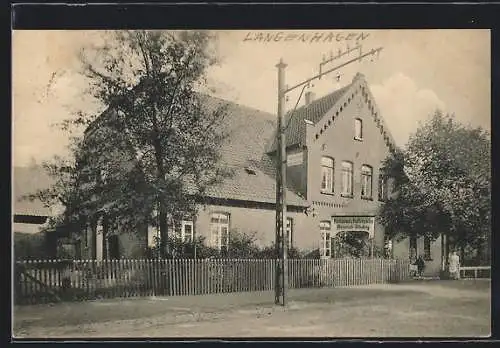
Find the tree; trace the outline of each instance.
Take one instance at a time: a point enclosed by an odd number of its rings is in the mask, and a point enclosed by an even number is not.
[[[154,31],[119,31],[105,33],[103,44],[83,50],[80,55],[82,72],[89,82],[88,92],[103,108],[97,112],[79,111],[76,116],[63,123],[63,129],[68,130],[83,126],[87,128],[83,139],[75,137],[72,150],[75,160],[63,164],[59,159],[46,166],[59,181],[49,190],[41,191],[34,195],[44,200],[59,199],[67,206],[63,220],[84,223],[90,217],[104,216],[107,224],[123,231],[134,231],[147,224],[158,226],[163,243],[162,252],[166,252],[169,225],[195,211],[196,204],[207,188],[228,175],[219,165],[219,149],[225,137],[222,125],[226,112],[226,105],[207,105],[205,96],[196,91],[207,84],[206,70],[218,61],[212,44],[217,38],[208,32],[188,31],[176,32]]]
[[[453,116],[437,112],[411,136],[405,150],[396,152],[385,161],[384,165],[388,176],[394,178],[394,188],[397,194],[386,202],[381,211],[380,218],[390,236],[398,238],[426,236],[435,240],[442,232],[446,235],[452,247],[463,249],[471,245],[479,249],[484,248],[491,232],[491,155],[489,134],[480,128],[473,128],[461,124],[455,120]]]

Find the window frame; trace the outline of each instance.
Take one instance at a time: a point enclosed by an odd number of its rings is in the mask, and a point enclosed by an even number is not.
[[[319,222],[320,236],[320,246],[319,250],[320,254],[320,258],[332,258],[332,241],[331,230],[332,222],[328,220],[323,220]]]
[[[343,197],[352,198],[354,194],[353,182],[354,174],[354,165],[352,161],[342,161],[341,166],[341,196]],[[347,181],[350,181],[348,189],[348,191],[345,191],[344,182],[344,176],[347,175]],[[344,165],[348,164],[348,166],[347,167]]]
[[[210,216],[210,245],[220,251],[225,247],[226,252],[229,246],[230,222],[230,214],[223,212],[212,212]],[[223,230],[224,226],[226,229],[226,239],[224,244],[223,242]],[[217,227],[217,238],[214,237],[214,227]],[[221,217],[225,217],[227,221],[225,222],[221,222]],[[213,222],[214,216],[217,216],[217,222]]]
[[[333,194],[334,192],[335,178],[335,162],[334,158],[327,156],[322,156],[321,159],[321,175],[320,188],[320,192],[324,194]],[[328,178],[328,171],[330,174],[330,181],[329,183],[327,182],[326,188],[323,188],[323,176],[326,171],[327,175]],[[331,163],[325,163],[325,160],[331,161]]]
[[[182,220],[181,223],[181,239],[183,243],[190,242],[188,243],[192,243],[194,240],[194,222],[191,220]],[[191,234],[190,239],[188,242],[186,239],[186,226],[190,226],[191,228]]]
[[[361,198],[367,200],[372,200],[373,198],[373,167],[367,164],[363,164],[361,167],[361,173],[360,171],[361,181],[361,191],[360,189]],[[366,177],[368,177],[368,181],[366,181],[366,182],[368,186],[369,190],[368,194],[366,194],[365,185],[365,181]],[[369,169],[366,172],[365,169]]]
[[[360,141],[364,140],[363,139],[363,120],[360,118],[355,118],[354,121],[354,139]],[[358,130],[358,124],[359,126],[359,133]]]

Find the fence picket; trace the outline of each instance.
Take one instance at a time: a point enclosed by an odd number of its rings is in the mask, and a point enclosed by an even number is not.
[[[277,259],[263,259],[259,260],[243,259],[124,259],[120,260],[75,260],[71,262],[60,260],[40,260],[16,261],[15,273],[15,300],[17,304],[30,303],[42,303],[53,299],[48,293],[58,292],[66,286],[67,279],[71,282],[71,290],[87,298],[108,297],[157,296],[161,295],[182,296],[201,294],[274,290],[275,286]],[[372,258],[356,259],[288,259],[289,288],[354,286],[397,281],[408,279],[409,261],[398,259],[376,259]]]

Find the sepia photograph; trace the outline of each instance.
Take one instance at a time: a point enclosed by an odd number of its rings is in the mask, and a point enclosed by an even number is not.
[[[489,337],[491,333],[491,30],[474,29],[350,30],[12,30],[12,337],[25,339],[156,338],[398,338]]]

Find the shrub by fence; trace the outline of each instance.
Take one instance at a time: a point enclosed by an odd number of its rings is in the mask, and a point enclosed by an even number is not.
[[[272,290],[274,286],[277,260],[267,259],[156,259],[154,260],[107,260],[103,261],[87,260],[61,261],[17,261],[15,269],[15,300],[16,304],[39,303],[62,300],[78,300],[119,297],[199,295],[206,294]],[[327,260],[313,259],[290,259],[288,263],[289,288],[331,287],[348,286],[402,281],[409,278],[407,260],[375,259],[331,259]]]

